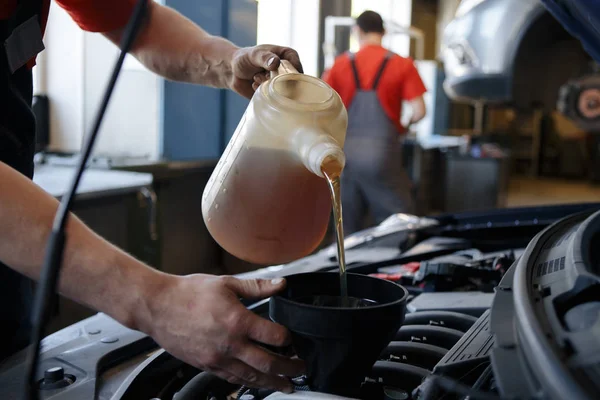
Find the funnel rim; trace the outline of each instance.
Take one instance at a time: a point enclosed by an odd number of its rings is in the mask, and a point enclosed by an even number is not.
[[[275,295],[271,298],[276,298],[277,301],[312,310],[331,310],[353,312],[365,312],[368,310],[381,309],[404,303],[407,301],[409,294],[407,289],[397,283],[379,278],[361,274],[348,272],[346,276],[358,276],[362,278],[384,282],[386,284],[393,285],[403,290],[403,295],[399,299],[389,302],[358,308],[354,307],[317,306],[296,301],[280,295]],[[336,274],[336,272],[320,271],[318,272],[308,272],[289,275],[287,278],[294,276],[311,275],[315,275]]]

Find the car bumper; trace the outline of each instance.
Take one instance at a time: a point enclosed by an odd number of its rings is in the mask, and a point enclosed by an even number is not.
[[[445,93],[453,100],[470,102],[478,100],[494,103],[503,103],[511,101],[511,78],[504,74],[471,73],[457,77],[447,76],[443,85]]]

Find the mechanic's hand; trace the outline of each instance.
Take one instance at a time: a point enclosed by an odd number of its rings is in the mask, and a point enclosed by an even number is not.
[[[297,52],[291,48],[272,45],[259,45],[253,47],[241,48],[234,53],[232,64],[233,75],[229,85],[231,89],[245,97],[251,98],[254,92],[262,82],[266,81],[269,77],[269,72],[276,70],[279,66],[281,59],[289,61],[299,72],[304,72]]]
[[[261,299],[273,295],[285,287],[285,280],[242,280],[229,276],[220,277],[199,274],[181,277],[168,275],[164,286],[151,302],[150,313],[152,319],[149,334],[172,355],[193,366],[209,371],[230,382],[255,388],[265,388],[287,392],[291,392],[293,388],[289,381],[280,375],[294,377],[303,373],[304,365],[302,361],[275,354],[259,346],[252,341],[279,347],[291,344],[289,332],[282,326],[258,316],[243,306],[238,298]]]

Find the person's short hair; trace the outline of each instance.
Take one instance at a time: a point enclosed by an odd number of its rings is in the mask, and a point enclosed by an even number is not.
[[[361,31],[365,33],[377,33],[384,34],[384,29],[383,20],[380,14],[370,10],[367,10],[360,14],[356,20],[356,24]]]

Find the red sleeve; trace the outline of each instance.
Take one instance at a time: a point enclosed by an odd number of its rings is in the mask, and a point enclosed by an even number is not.
[[[338,89],[336,86],[336,72],[337,68],[335,63],[330,69],[324,71],[321,79],[331,86],[334,90],[338,91]]]
[[[122,28],[125,26],[133,11],[137,0],[56,0],[56,3],[66,10],[74,21],[85,31],[96,32],[107,32]]]
[[[418,97],[423,95],[427,90],[420,76],[416,67],[412,61],[410,61],[403,75],[404,76],[402,90],[402,96],[403,100],[408,101],[412,100]]]

